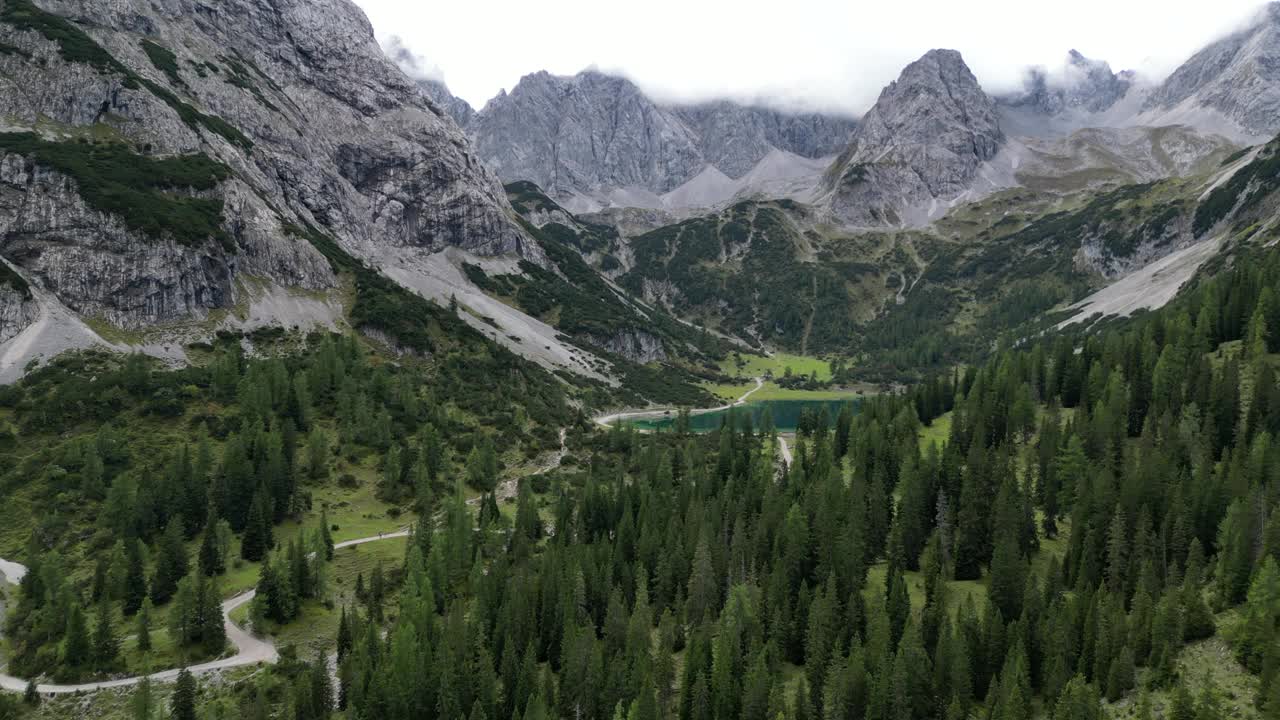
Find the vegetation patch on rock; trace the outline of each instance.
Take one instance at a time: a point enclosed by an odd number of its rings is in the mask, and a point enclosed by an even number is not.
[[[222,226],[223,200],[183,195],[177,191],[210,191],[230,175],[226,167],[203,154],[163,158],[153,158],[137,154],[122,144],[94,144],[86,142],[56,142],[44,140],[34,133],[2,133],[0,137],[0,150],[30,157],[38,164],[65,174],[76,181],[81,197],[94,209],[120,217],[129,228],[156,239],[170,237],[184,245],[199,246],[211,239],[219,241],[229,250],[235,249]]]

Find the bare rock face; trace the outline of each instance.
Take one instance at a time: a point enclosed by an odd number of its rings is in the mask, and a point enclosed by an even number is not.
[[[597,345],[632,362],[644,364],[668,359],[662,339],[642,330],[627,330],[618,332],[611,336],[592,336],[591,340]]]
[[[1270,137],[1280,131],[1280,3],[1273,2],[1266,6],[1253,25],[1210,44],[1187,60],[1145,99],[1142,117],[1150,122],[1191,124],[1201,129],[1222,133],[1239,140],[1254,141]]]
[[[576,192],[591,192],[610,187],[641,187],[664,193],[692,177],[704,166],[693,132],[674,116],[655,105],[630,81],[596,72],[584,72],[569,79],[541,72],[523,77],[510,94],[500,94],[488,102],[470,126],[479,152],[505,181],[531,180],[555,197]]]
[[[670,192],[711,167],[733,180],[744,176],[772,151],[781,150],[808,158],[835,154],[846,142],[855,122],[851,119],[817,114],[794,114],[722,101],[691,105],[667,105],[653,101],[629,80],[589,70],[569,78],[541,72],[525,76],[509,94],[504,92],[489,101],[467,127],[475,139],[477,151],[505,181],[532,180],[558,200],[580,195],[601,197],[621,188],[660,194]]]
[[[423,78],[418,80],[418,85],[422,92],[460,127],[465,129],[474,118],[476,113],[470,104],[452,94],[445,83],[434,79]]]
[[[928,219],[931,207],[954,199],[970,187],[982,164],[994,158],[1004,139],[992,99],[987,96],[956,50],[932,50],[903,70],[898,80],[886,87],[871,110],[860,121],[847,148],[828,171],[821,190],[823,203],[841,223],[858,226],[913,224]]]
[[[23,281],[14,282],[7,279],[0,282],[0,343],[6,342],[16,336],[37,320],[39,313],[38,303],[34,299],[28,287],[22,286]]]
[[[0,133],[32,132],[49,143],[112,143],[153,159],[204,154],[226,168],[225,178],[209,189],[158,188],[169,195],[198,197],[221,202],[220,237],[180,241],[167,232],[145,231],[87,197],[86,179],[63,172],[30,153],[0,151],[0,253],[73,309],[128,328],[199,317],[237,304],[238,278],[251,276],[281,286],[323,291],[337,286],[328,262],[296,229],[311,225],[331,235],[353,255],[374,259],[392,246],[430,253],[456,246],[481,255],[515,254],[542,264],[542,250],[517,227],[499,180],[477,159],[464,132],[382,53],[362,12],[350,0],[121,0],[87,3],[76,0],[35,0],[34,10],[62,17],[97,50],[86,59],[18,21],[1,19],[0,92]]]
[[[838,154],[847,143],[856,123],[852,119],[816,113],[790,114],[766,108],[747,106],[727,101],[717,101],[674,108],[676,112],[698,134],[700,149],[706,161],[732,179],[742,177],[770,152],[776,148],[805,157],[816,158]]]
[[[1106,61],[1091,59],[1072,49],[1068,54],[1061,77],[1051,77],[1044,68],[1033,68],[1028,71],[1025,89],[1020,93],[998,99],[999,104],[1028,109],[1041,114],[1051,116],[1074,110],[1094,114],[1107,111],[1123,98],[1134,84],[1134,74],[1130,71],[1115,73]]]
[[[121,326],[136,327],[184,317],[202,317],[206,311],[231,304],[232,270],[224,250],[213,243],[206,249],[186,248],[173,241],[156,242],[137,236],[117,218],[94,210],[81,199],[75,181],[10,154],[0,168],[0,235],[4,236],[3,255],[33,275],[71,307],[84,314],[102,316]]]

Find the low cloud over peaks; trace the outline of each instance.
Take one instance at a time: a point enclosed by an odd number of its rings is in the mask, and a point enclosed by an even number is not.
[[[392,34],[383,37],[380,41],[384,51],[391,60],[396,63],[405,74],[414,79],[431,80],[444,83],[444,73],[439,66],[431,63],[423,56],[414,52],[399,35]]]

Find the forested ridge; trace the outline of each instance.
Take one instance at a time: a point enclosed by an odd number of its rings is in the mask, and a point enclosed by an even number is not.
[[[291,602],[267,594],[254,612],[283,622],[297,615],[297,600],[324,596],[324,561],[331,558],[330,522],[303,523],[308,514],[325,518],[324,509],[313,508],[313,493],[325,487],[352,487],[366,480],[353,475],[376,457],[377,478],[370,478],[371,494],[393,514],[431,508],[455,468],[480,492],[493,492],[504,457],[514,461],[556,444],[555,426],[532,425],[531,414],[567,425],[576,417],[553,382],[518,362],[509,365],[502,395],[480,391],[471,374],[486,366],[477,360],[433,368],[386,363],[352,337],[312,335],[299,351],[250,359],[233,336],[210,348],[207,364],[163,372],[140,355],[124,357],[95,352],[61,358],[0,393],[4,416],[0,461],[9,502],[5,505],[5,556],[29,565],[5,618],[9,673],[73,681],[147,669],[145,663],[192,661],[219,655],[225,647],[220,594],[230,572],[241,575],[261,562],[269,586],[273,567],[289,563]],[[164,644],[153,650],[149,632],[168,626]],[[328,551],[317,556],[316,544],[327,538]]]
[[[927,382],[902,395],[868,398],[856,409],[804,421],[791,468],[779,464],[772,427],[752,428],[743,416],[708,434],[573,431],[580,463],[520,483],[513,516],[504,516],[488,493],[469,505],[466,494],[492,491],[497,451],[468,423],[452,424],[444,403],[412,374],[369,362],[351,341],[325,339],[303,359],[248,360],[227,349],[205,368],[159,374],[134,359],[94,378],[95,390],[147,397],[144,413],[165,413],[166,389],[197,385],[201,399],[228,403],[236,412],[201,418],[204,439],[177,449],[135,484],[123,431],[108,424],[84,441],[59,445],[57,486],[103,504],[94,544],[107,551],[66,578],[56,573],[57,531],[46,523],[31,537],[28,574],[8,620],[15,670],[75,676],[110,664],[115,606],[133,627],[176,593],[189,608],[185,642],[217,650],[223,640],[203,621],[229,559],[215,541],[222,523],[244,559],[261,560],[275,543],[271,527],[306,505],[311,487],[331,481],[329,457],[377,456],[378,493],[422,512],[402,567],[389,568],[338,612],[336,693],[321,664],[288,659],[269,678],[250,681],[232,698],[254,717],[399,717],[846,718],[1087,718],[1120,711],[1146,717],[1226,718],[1225,697],[1177,663],[1184,645],[1217,635],[1256,681],[1256,696],[1231,698],[1253,716],[1276,717],[1280,656],[1280,521],[1277,482],[1280,393],[1273,368],[1280,332],[1277,254],[1260,249],[1161,310],[1097,335],[1049,337]],[[328,523],[282,543],[258,579],[259,614],[286,624],[324,582]],[[52,368],[38,372],[6,398],[29,430],[65,422],[58,399],[77,387],[73,371]],[[946,444],[921,444],[922,425],[950,422]],[[191,405],[189,388],[170,401]],[[82,397],[75,414],[98,407]],[[183,613],[169,609],[171,633]]]
[[[332,677],[323,651],[312,659],[287,646],[271,672],[201,688],[190,676],[174,688],[173,711],[196,698],[258,718],[659,718],[866,718],[1277,717],[1280,712],[1280,489],[1280,392],[1274,370],[1280,343],[1280,254],[1257,247],[1162,309],[1090,334],[1047,336],[893,394],[802,421],[792,466],[781,465],[773,428],[736,417],[709,434],[593,430],[552,386],[528,375],[516,406],[470,382],[444,386],[411,368],[383,362],[350,338],[314,336],[303,353],[247,359],[233,342],[212,349],[207,365],[161,372],[140,359],[86,354],[56,362],[5,392],[7,484],[50,504],[28,537],[22,558],[30,567],[6,618],[12,672],[78,679],[118,673],[145,636],[163,624],[174,662],[216,655],[224,645],[216,602],[242,569],[257,567],[251,624],[284,631],[319,616],[341,618],[324,644],[338,654]],[[418,518],[403,562],[378,568],[333,604],[331,520],[308,522],[312,496],[368,468],[379,500]],[[518,480],[512,512],[504,513],[494,494],[504,465],[553,447],[556,426],[568,430],[568,459],[553,471]],[[1187,646],[1220,641],[1250,689],[1230,695],[1180,661]],[[948,428],[945,443],[920,442],[932,425]],[[160,441],[148,438],[158,423],[172,425]]]
[[[629,79],[590,69],[570,79],[536,71],[477,110],[452,95],[407,29],[394,37],[360,0],[202,0],[198,2],[0,0],[0,194],[0,720],[1280,720],[1280,142],[1279,1],[1154,84],[1073,51],[1064,65],[988,94],[958,51],[936,48],[912,63],[852,120],[848,96],[793,117],[768,96],[657,101]],[[802,67],[786,97],[818,94]],[[716,19],[688,12],[672,28]],[[598,34],[617,31],[606,6]]]
[[[398,617],[385,640],[368,627],[343,643],[341,706],[353,717],[454,717],[791,718],[1089,718],[1103,714],[1101,700],[1138,699],[1127,711],[1153,718],[1152,693],[1160,692],[1162,717],[1226,718],[1225,699],[1209,682],[1178,672],[1183,645],[1220,633],[1241,665],[1260,676],[1257,695],[1232,700],[1270,718],[1280,714],[1280,518],[1277,483],[1280,395],[1273,368],[1280,314],[1275,298],[1280,262],[1271,253],[1251,255],[1164,310],[1095,337],[1046,339],[897,397],[872,399],[801,438],[794,468],[777,478],[769,434],[730,424],[711,436],[639,435],[618,430],[596,440],[594,460],[576,488],[562,488],[548,526],[521,511],[508,541],[499,544],[455,504],[440,532],[419,531],[408,555]],[[952,425],[946,446],[920,449],[916,431],[946,412]],[[986,598],[955,600],[955,586],[981,578]],[[912,597],[906,577],[922,574],[924,592]]]

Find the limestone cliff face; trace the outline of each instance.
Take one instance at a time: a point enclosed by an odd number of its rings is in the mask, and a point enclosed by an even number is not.
[[[871,110],[861,119],[847,148],[828,171],[823,187],[825,204],[842,223],[861,226],[900,225],[928,217],[928,206],[952,200],[969,188],[982,164],[994,158],[1004,140],[992,99],[986,95],[957,51],[934,49],[904,69],[897,81],[886,87]]]
[[[591,336],[590,341],[596,345],[603,348],[632,362],[644,364],[669,359],[662,339],[650,333],[640,330],[617,331],[613,336]]]
[[[466,126],[481,156],[507,181],[531,180],[559,200],[576,195],[602,196],[623,188],[661,195],[673,190],[710,168],[733,180],[744,177],[770,153],[779,150],[811,159],[836,154],[846,143],[855,123],[852,119],[817,113],[794,114],[727,101],[718,101],[689,105],[663,104],[652,99],[628,79],[587,70],[569,78],[540,72],[525,76],[512,91],[493,98]]]
[[[510,94],[501,94],[489,101],[470,125],[480,153],[506,181],[531,180],[555,197],[577,192],[591,192],[613,187],[641,187],[664,193],[694,176],[704,166],[693,131],[672,114],[655,105],[629,80],[596,72],[584,72],[569,78],[540,72],[525,76]]]
[[[476,111],[464,100],[453,95],[449,90],[447,85],[443,81],[427,78],[419,78],[417,82],[420,89],[439,108],[452,118],[459,127],[466,128],[476,115]]]
[[[1135,77],[1132,71],[1114,72],[1106,61],[1088,58],[1075,50],[1070,50],[1064,63],[1061,78],[1050,78],[1044,68],[1032,68],[1028,73],[1022,92],[999,98],[996,102],[1010,107],[1025,108],[1046,116],[1059,115],[1072,110],[1095,114],[1105,112],[1121,101],[1134,85]]]
[[[1192,56],[1146,97],[1142,118],[1164,124],[1176,122],[1185,123],[1247,141],[1267,139],[1280,130],[1280,3],[1272,2],[1265,7],[1251,26],[1210,44]]]
[[[28,288],[22,287],[22,281],[15,283],[9,280],[0,281],[0,343],[6,342],[16,336],[39,318],[39,308]],[[8,269],[7,264],[3,270]]]
[[[76,0],[2,0],[0,26],[0,133],[34,132],[47,143],[116,143],[141,157],[160,159],[203,154],[226,167],[225,176],[211,188],[149,187],[172,198],[197,197],[222,203],[218,238],[176,238],[173,232],[143,231],[94,197],[86,179],[33,153],[0,150],[0,253],[72,309],[128,327],[199,317],[237,303],[237,277],[251,276],[282,286],[325,291],[336,283],[325,257],[291,229],[310,224],[331,235],[352,254],[376,260],[383,252],[396,247],[426,254],[456,246],[484,256],[512,253],[543,263],[541,250],[517,226],[498,179],[477,159],[466,136],[382,52],[363,13],[349,0],[121,0],[87,3]],[[61,41],[28,20],[33,16],[66,24]]]

